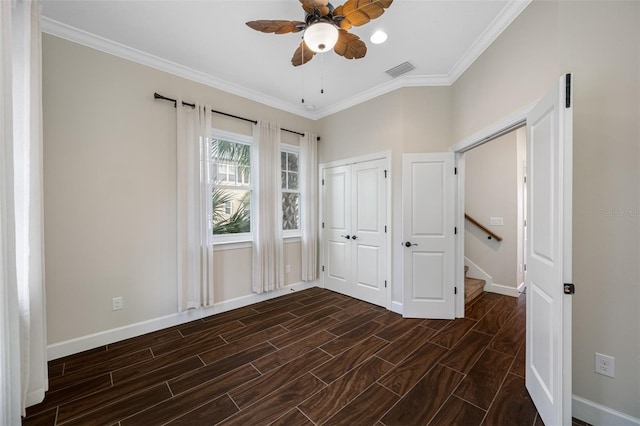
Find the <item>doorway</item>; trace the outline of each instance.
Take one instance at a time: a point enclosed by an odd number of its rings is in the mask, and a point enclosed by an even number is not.
[[[524,290],[525,259],[524,255],[526,196],[526,127],[522,127],[484,143],[464,152],[465,206],[464,260],[465,280],[465,306],[485,291],[516,297]]]
[[[537,102],[457,144],[451,149],[456,155],[462,176],[464,176],[464,152],[527,124],[527,233],[526,250],[527,268],[526,281],[528,290],[526,300],[526,387],[545,424],[569,424],[571,419],[571,297],[573,293],[572,274],[572,183],[573,159],[573,99],[572,74],[566,74]],[[464,239],[460,239],[456,249],[456,284],[463,286]],[[465,180],[459,179],[457,223],[464,230]],[[459,294],[456,301],[457,315],[464,316],[464,296]]]
[[[465,165],[465,154],[475,148],[506,135],[514,133],[516,137],[526,144],[526,133],[527,115],[534,106],[529,105],[504,118],[485,129],[464,139],[450,148],[455,153],[458,176],[457,186],[456,217],[456,222],[464,237],[466,231],[467,224],[465,217],[465,184],[466,180]],[[464,289],[465,271],[465,237],[457,240],[455,251],[455,276],[455,286],[460,289]],[[458,319],[464,317],[465,303],[463,290],[456,293],[455,314]],[[523,222],[526,212],[526,193],[522,193],[524,204],[518,204],[518,209],[523,208],[518,214]],[[522,241],[518,241],[518,247],[522,247],[522,258],[524,259],[526,254],[524,250],[525,241],[523,236]],[[513,296],[517,296],[517,291],[509,293]],[[524,155],[525,160],[527,150],[525,146]],[[525,267],[523,259],[523,272]],[[525,173],[526,166],[522,172]]]

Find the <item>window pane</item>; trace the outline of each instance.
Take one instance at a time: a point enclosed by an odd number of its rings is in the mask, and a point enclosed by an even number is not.
[[[250,154],[250,146],[245,144],[216,139],[212,139],[211,154],[216,172],[214,176],[214,184],[228,186],[249,186]]]
[[[288,166],[288,170],[291,171],[297,172],[298,170],[298,154],[288,153],[288,160],[287,164]]]
[[[218,188],[213,188],[212,192],[213,214],[213,234],[229,234],[251,232],[250,219],[250,190],[245,190],[235,189],[231,190]]]
[[[288,231],[299,231],[300,227],[299,192],[299,166],[298,161],[299,157],[298,153],[285,151],[281,151],[281,184],[283,192],[282,199],[283,221],[283,230]]]
[[[246,185],[249,186],[250,184],[250,168],[247,166],[239,166],[238,169],[239,169],[238,180],[238,184]]]
[[[245,165],[250,165],[250,145],[235,143],[235,155],[234,159],[236,160],[238,164]]]
[[[283,201],[282,205],[283,217],[283,230],[295,230],[299,229],[299,193],[283,193]]]
[[[298,173],[290,172],[288,174],[288,189],[293,190],[298,190]]]
[[[212,213],[209,219],[212,233],[219,236],[227,234],[242,234],[251,232],[251,219],[250,215],[252,194],[250,181],[251,177],[251,147],[247,138],[240,136],[237,140],[231,135],[229,140],[212,137],[210,146],[211,150],[210,165],[212,172],[212,181],[211,197]]]

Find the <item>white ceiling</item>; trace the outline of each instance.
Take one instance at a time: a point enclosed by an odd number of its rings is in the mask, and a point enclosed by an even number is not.
[[[312,119],[321,118],[400,87],[452,84],[528,4],[531,0],[395,0],[383,15],[367,24],[350,30],[366,42],[368,49],[366,57],[358,60],[348,60],[331,52],[316,55],[312,61],[299,67],[292,67],[290,60],[300,41],[301,33],[277,35],[257,32],[244,25],[246,21],[264,19],[305,20],[299,0],[209,1],[171,0],[104,1],[100,0],[43,0],[43,31],[219,88],[244,97]],[[384,72],[406,61],[412,63],[416,69],[395,79]],[[369,40],[370,35],[380,28],[389,34],[388,42],[375,46]],[[331,3],[338,7],[342,0]]]

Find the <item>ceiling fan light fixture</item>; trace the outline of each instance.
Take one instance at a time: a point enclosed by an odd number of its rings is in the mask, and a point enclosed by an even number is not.
[[[333,49],[338,39],[339,32],[335,25],[331,23],[320,21],[322,22],[317,22],[309,26],[304,33],[303,39],[308,48],[315,52],[320,53]]]

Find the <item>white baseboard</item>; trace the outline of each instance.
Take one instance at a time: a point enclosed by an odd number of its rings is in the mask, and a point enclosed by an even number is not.
[[[518,297],[524,287],[524,283],[522,283],[516,288],[509,286],[494,283],[492,277],[472,261],[465,256],[464,260],[465,266],[470,267],[467,273],[467,277],[471,277],[484,280],[486,283],[484,287],[484,291],[515,297]]]
[[[595,426],[640,426],[640,419],[628,415],[576,395],[572,395],[572,416],[577,419],[581,420]]]
[[[521,294],[525,289],[525,283],[523,282],[519,284],[517,288],[518,293]]]
[[[513,297],[518,297],[520,294],[517,288],[512,287],[495,283],[490,284],[485,286],[485,291],[496,293]]]
[[[395,313],[402,315],[403,313],[403,305],[401,302],[393,301],[392,301],[390,310]]]
[[[304,282],[290,285],[278,290],[266,293],[249,295],[218,303],[211,307],[177,313],[89,335],[53,344],[47,346],[47,357],[49,361],[104,345],[182,324],[208,316],[220,313],[284,295],[293,291],[298,291],[319,286],[319,282]]]

